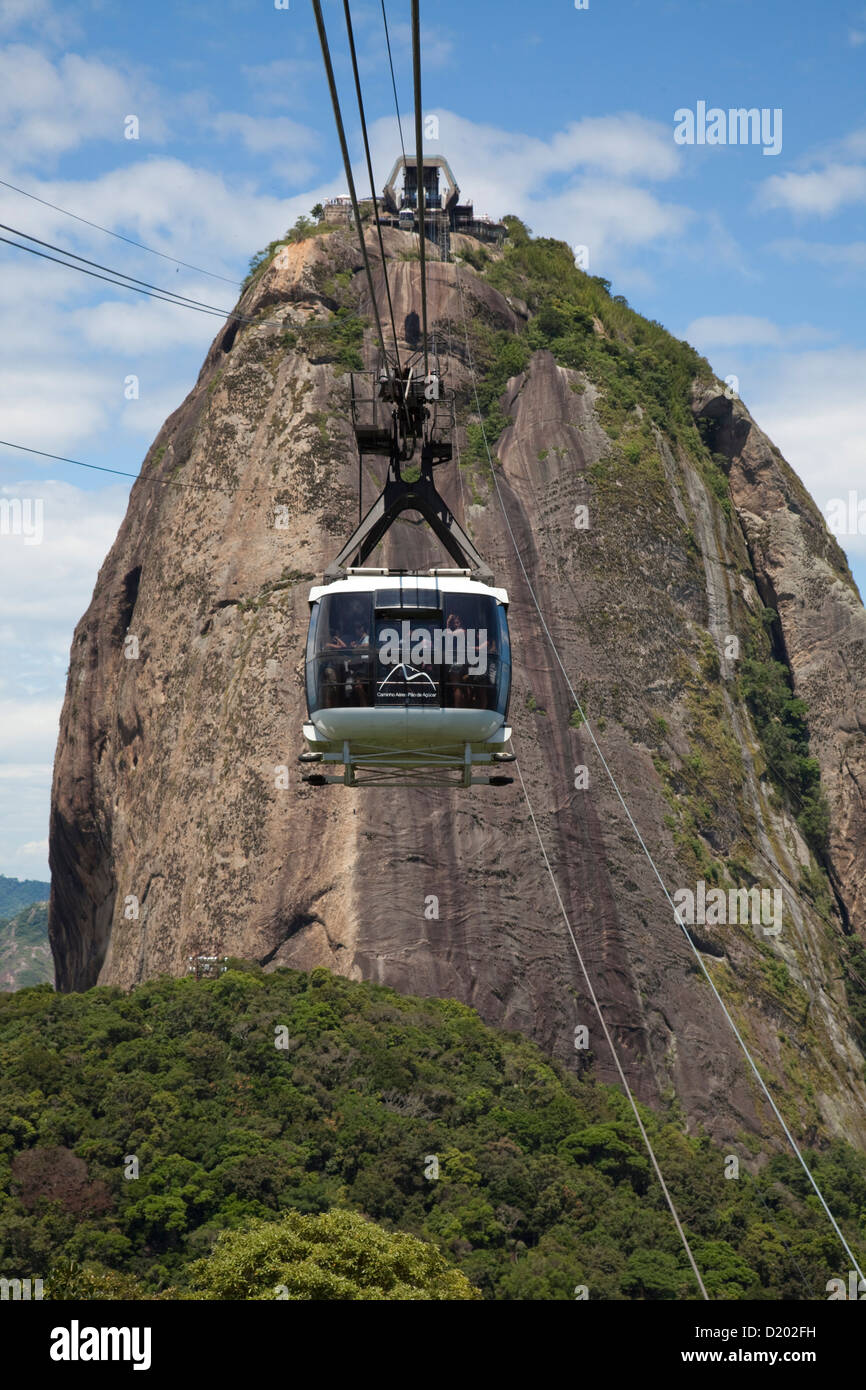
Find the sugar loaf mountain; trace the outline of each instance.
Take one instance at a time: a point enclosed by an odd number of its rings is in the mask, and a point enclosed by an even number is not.
[[[866,614],[844,556],[804,486],[747,410],[696,352],[632,310],[607,282],[579,270],[570,248],[507,217],[499,228],[472,221],[427,244],[428,326],[444,380],[456,391],[458,459],[437,469],[437,487],[510,598],[514,748],[570,921],[630,1080],[648,1105],[676,1098],[690,1125],[703,1125],[717,1141],[768,1128],[768,1110],[591,742],[587,721],[669,890],[692,893],[691,939],[797,1134],[866,1144]],[[356,232],[335,210],[316,226],[304,220],[256,259],[233,318],[214,339],[194,387],[155,438],[74,640],[53,779],[49,932],[60,991],[187,974],[192,957],[227,957],[381,983],[407,994],[456,998],[568,1064],[616,1080],[519,784],[440,790],[312,785],[303,778],[304,660],[310,593],[358,520],[358,471],[348,372],[377,366],[377,335]],[[401,351],[419,348],[419,234],[393,217],[383,240]],[[372,564],[408,570],[451,563],[432,532],[407,513],[376,550]],[[779,911],[728,921],[703,905],[757,887]],[[576,710],[538,619],[521,560],[586,717]],[[388,460],[363,457],[364,506],[382,487]],[[378,303],[385,304],[382,256],[372,223],[364,224]],[[590,1050],[575,1051],[575,1027],[588,1026]]]

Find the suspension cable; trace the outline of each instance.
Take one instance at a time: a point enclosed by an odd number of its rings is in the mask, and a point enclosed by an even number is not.
[[[128,478],[151,485],[221,493],[230,497],[234,495],[226,489],[215,485],[200,483],[181,482],[174,479],[155,478],[145,473],[134,473],[85,462],[58,455],[6,440],[0,438],[0,446],[86,469]]]
[[[349,0],[344,0],[344,9],[354,77],[367,167],[369,177],[375,222],[380,250],[388,308],[394,343],[394,348],[398,377],[401,375],[401,369],[398,340],[391,293],[378,202],[376,195],[374,177],[360,79],[349,4]]]
[[[426,256],[425,252],[426,232],[422,121],[420,46],[420,19],[419,0],[412,0],[412,36],[415,118],[417,199],[419,226],[420,268],[424,363],[425,377],[429,375],[427,302],[426,269]]]
[[[552,868],[518,761],[515,765],[530,817],[553,888],[561,912],[592,1002],[622,1085],[632,1109],[641,1135],[701,1292],[704,1299],[709,1301],[708,1294],[672,1198],[665,1181],[611,1036],[581,953]]]
[[[540,623],[575,706],[581,717],[597,754],[627,818],[697,962],[740,1046],[755,1077],[822,1206],[841,1244],[861,1279],[865,1276],[822,1193],[794,1137],[779,1110],[768,1087],[760,1073],[745,1042],[715,984],[700,953],[694,943],[631,813],[612,771],[605,758],[574,689],[545,619],[524,562],[509,519],[495,470],[482,415],[460,281],[459,267],[455,264],[455,275],[463,319],[467,355],[486,454],[501,510],[528,590],[539,618]]]
[[[381,6],[392,84],[399,134],[401,149],[403,157],[404,169],[406,164],[406,155],[396,82],[390,40],[385,4],[385,0],[381,0]]]
[[[222,317],[227,317],[231,311],[210,304],[154,285],[103,265],[64,248],[60,247],[6,224],[0,223],[0,229],[10,232],[49,250],[58,252],[69,259],[108,273],[125,281],[129,281],[131,286],[139,286],[166,296],[179,303],[199,309],[208,310]]]
[[[181,260],[80,216],[47,200],[4,180],[0,179],[0,186],[10,189],[87,226],[105,233],[132,246],[171,262],[177,266],[193,270],[207,276],[235,286],[240,286],[240,282],[193,264]]]
[[[123,289],[163,302],[244,325],[285,327],[284,319],[255,317],[242,314],[235,310],[225,310],[160,287],[153,287],[122,272],[89,260],[63,248],[41,240],[25,232],[11,229],[28,240],[61,252],[59,257],[0,235],[0,243],[7,244],[14,248]],[[95,265],[98,269],[87,269]],[[103,275],[102,270],[109,272]]]
[[[359,210],[350,160],[331,60],[329,47],[321,7],[321,0],[312,0],[334,113],[347,181],[371,298],[373,311],[381,345],[384,352],[384,336],[377,304],[371,269]]]

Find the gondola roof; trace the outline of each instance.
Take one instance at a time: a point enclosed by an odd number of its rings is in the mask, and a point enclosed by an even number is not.
[[[309,591],[309,603],[314,603],[327,594],[344,593],[363,593],[374,592],[378,589],[398,587],[402,590],[423,589],[435,589],[443,593],[488,594],[507,607],[509,602],[507,591],[472,578],[468,571],[419,571],[405,572],[371,568],[369,572],[354,572],[342,578],[315,586]]]

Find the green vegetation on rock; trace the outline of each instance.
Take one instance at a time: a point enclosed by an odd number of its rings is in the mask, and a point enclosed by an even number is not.
[[[821,788],[819,763],[810,753],[806,703],[794,695],[788,666],[773,657],[767,630],[777,616],[773,610],[764,609],[767,622],[753,625],[747,653],[741,665],[740,684],[742,694],[753,716],[767,762],[768,772],[779,789],[791,799],[801,829],[808,842],[819,853],[826,847],[829,825],[829,808]]]
[[[272,260],[274,256],[283,246],[305,240],[316,235],[321,235],[336,229],[336,225],[318,224],[309,217],[301,215],[283,237],[275,239],[251,258],[248,271],[241,288],[241,295],[245,292]]]
[[[729,522],[733,515],[726,458],[714,452],[715,421],[694,419],[691,405],[694,382],[714,379],[710,365],[687,343],[674,339],[661,325],[636,313],[620,295],[611,295],[609,281],[581,272],[567,243],[548,238],[534,238],[519,218],[505,218],[508,234],[502,254],[484,263],[483,278],[509,297],[519,297],[529,310],[528,324],[518,333],[494,332],[482,320],[471,325],[472,350],[481,374],[479,393],[481,416],[491,446],[508,423],[500,404],[508,379],[526,368],[530,352],[546,348],[563,367],[581,371],[597,390],[596,413],[612,443],[608,451],[588,468],[596,510],[615,506],[619,526],[627,497],[637,506],[656,506],[659,515],[671,514],[670,489],[659,454],[661,436],[694,467]],[[685,694],[695,751],[674,775],[664,755],[655,760],[679,820],[678,840],[693,849],[699,867],[715,880],[722,870],[709,857],[699,837],[720,822],[733,832],[741,813],[740,800],[745,771],[722,691],[717,651],[707,635],[712,651],[699,653],[700,680],[685,677]],[[766,609],[769,625],[756,622],[739,673],[738,690],[753,717],[773,783],[792,807],[805,838],[820,857],[827,844],[829,809],[821,788],[819,763],[810,754],[806,704],[794,695],[789,670],[773,653],[769,630],[778,615]],[[481,460],[480,425],[468,424],[469,461]],[[695,560],[699,558],[691,532],[685,536]]]
[[[331,317],[323,320],[310,320],[293,334],[295,343],[305,352],[312,362],[331,362],[346,371],[363,369],[364,363],[361,354],[364,332],[364,324],[353,309],[347,306],[340,306]],[[283,337],[288,341],[288,333]]]
[[[697,378],[712,379],[710,365],[687,343],[675,339],[657,322],[648,320],[630,308],[622,296],[611,296],[609,281],[585,273],[576,266],[572,249],[564,242],[549,238],[533,238],[518,218],[506,218],[509,232],[502,257],[487,265],[484,277],[504,294],[521,297],[532,312],[525,336],[530,349],[548,348],[562,365],[583,370],[604,392],[602,423],[620,423],[638,403],[665,432],[677,427],[697,435],[689,405],[692,382]]]

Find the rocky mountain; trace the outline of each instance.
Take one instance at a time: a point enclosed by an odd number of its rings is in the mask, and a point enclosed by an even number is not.
[[[33,903],[7,920],[0,920],[0,991],[10,991],[52,981],[54,976],[53,962],[48,937],[48,902]]]
[[[702,359],[576,268],[564,244],[530,237],[513,218],[502,252],[455,236],[453,262],[429,264],[429,310],[436,350],[459,399],[461,463],[440,470],[439,488],[511,596],[514,749],[572,926],[632,1083],[648,1103],[672,1098],[725,1142],[773,1124],[561,678],[503,518],[480,433],[483,418],[516,547],[608,766],[670,892],[756,887],[781,896],[780,925],[694,923],[691,936],[794,1129],[811,1140],[832,1133],[866,1145],[864,885],[866,881],[866,614],[842,554],[796,474]],[[358,516],[358,466],[350,428],[347,368],[376,360],[358,247],[343,229],[273,246],[239,301],[248,322],[221,330],[188,397],[160,430],[73,642],[52,797],[50,932],[60,990],[184,973],[195,954],[234,956],[382,982],[408,993],[456,997],[607,1081],[614,1075],[519,785],[463,792],[306,786],[294,768],[301,741],[307,595]],[[392,297],[404,349],[417,345],[420,304],[417,236],[390,230],[385,241]],[[427,565],[441,558],[434,541],[408,518],[385,538],[382,563]],[[364,500],[372,502],[385,465],[365,469]],[[591,1056],[574,1052],[575,1025],[589,1027]],[[375,237],[367,234],[379,290],[385,288]]]

